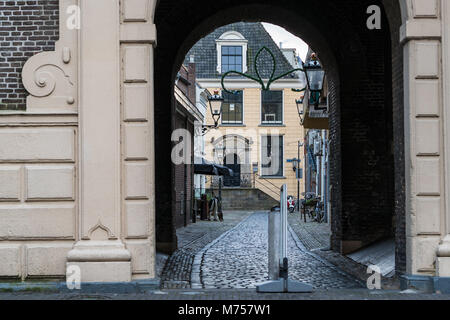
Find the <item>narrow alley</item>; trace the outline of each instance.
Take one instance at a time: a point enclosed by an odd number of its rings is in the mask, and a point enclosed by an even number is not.
[[[222,234],[199,250],[200,240],[190,239],[171,256],[165,266],[163,273],[163,284],[166,289],[181,283],[174,280],[180,273],[180,265],[185,271],[182,284],[187,284],[188,277],[186,275],[187,270],[191,271],[190,284],[192,288],[201,289],[248,289],[255,288],[257,284],[268,280],[267,236],[268,220],[268,212],[242,213],[238,216],[236,212],[224,214],[235,222],[239,220],[239,216],[243,219],[233,227],[226,231],[220,223],[210,222],[189,226],[189,230],[179,234],[180,241],[198,233],[199,237],[212,239],[204,234],[208,230],[217,235],[218,230],[222,230]],[[307,282],[317,289],[340,289],[363,288],[362,283],[355,278],[345,273],[307,249],[291,228],[288,237],[289,274],[292,279]],[[186,258],[188,251],[191,256]],[[185,256],[184,261],[180,256]],[[198,230],[206,230],[202,233]],[[212,228],[213,223],[216,229]]]

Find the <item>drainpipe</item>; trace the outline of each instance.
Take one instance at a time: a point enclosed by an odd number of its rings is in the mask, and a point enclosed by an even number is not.
[[[316,155],[316,171],[317,169],[316,176],[316,194],[317,196],[321,193],[319,193],[320,189],[321,179],[321,160],[320,156]],[[320,142],[320,137],[319,133],[316,137],[317,140],[318,138]]]
[[[321,199],[324,205],[324,212],[326,212],[326,205],[325,205],[327,200],[326,187],[326,172],[325,168],[326,162],[325,164],[327,154],[325,146],[326,146],[326,134],[325,130],[322,130],[322,134],[321,149],[322,153],[321,162],[321,194],[322,198]]]

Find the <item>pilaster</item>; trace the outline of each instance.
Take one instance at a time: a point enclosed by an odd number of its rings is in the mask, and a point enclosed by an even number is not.
[[[81,282],[101,281],[110,282],[131,281],[131,254],[122,242],[121,231],[121,156],[120,134],[121,122],[120,95],[120,5],[119,0],[80,0],[81,19],[79,61],[79,72],[80,82],[79,97],[80,107],[79,116],[80,136],[79,140],[80,152],[80,197],[79,238],[73,249],[68,254],[67,266],[76,265],[81,269]]]
[[[442,221],[443,223],[443,234],[444,236],[437,250],[437,255],[436,272],[439,277],[450,277],[450,108],[450,32],[449,28],[450,22],[450,3],[447,1],[442,1],[442,31],[443,35],[442,44],[442,50],[443,54],[442,58],[443,70],[443,109],[444,139],[445,156],[444,167],[444,176],[446,183],[445,196],[446,200],[445,207],[445,215]]]
[[[436,250],[443,234],[443,221],[445,213],[444,162],[443,117],[442,92],[442,68],[441,17],[440,0],[409,0],[409,17],[401,29],[401,41],[404,45],[405,69],[405,145],[406,177],[406,204],[407,270],[408,274],[427,275],[435,275]]]
[[[154,151],[154,108],[153,75],[154,47],[156,43],[156,29],[153,23],[153,16],[155,1],[151,0],[121,0],[120,29],[120,61],[121,127],[122,155],[121,159],[122,175],[122,195],[121,199],[122,213],[122,231],[126,245],[132,255],[132,275],[134,279],[149,278],[155,277],[155,194],[155,183],[154,170],[155,166]]]

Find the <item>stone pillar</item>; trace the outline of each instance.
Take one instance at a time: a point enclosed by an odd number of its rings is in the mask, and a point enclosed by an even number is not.
[[[401,28],[401,40],[404,45],[405,69],[405,150],[406,172],[406,200],[407,274],[435,275],[436,250],[442,237],[445,199],[443,172],[443,158],[444,154],[442,125],[443,121],[442,90],[441,37],[440,0],[410,0],[408,4],[407,13],[409,17]]]
[[[121,142],[120,69],[120,32],[119,23],[120,15],[119,0],[80,0],[81,16],[80,43],[79,59],[80,81],[79,99],[80,103],[79,120],[80,124],[80,178],[79,233],[77,242],[68,254],[67,266],[76,265],[81,269],[81,282],[125,282],[131,280],[131,255],[123,243],[121,233],[122,222],[121,211]]]
[[[120,78],[121,94],[122,160],[121,164],[123,171],[122,199],[123,217],[123,235],[126,246],[130,251],[132,256],[132,271],[133,279],[148,278],[155,277],[155,187],[154,128],[154,108],[153,75],[154,46],[156,45],[156,29],[153,23],[153,13],[155,4],[153,0],[121,0],[120,32],[120,69],[122,73]]]
[[[450,277],[450,32],[449,28],[450,24],[450,2],[445,0],[442,3],[442,50],[443,54],[442,58],[443,68],[443,107],[444,139],[445,159],[444,164],[445,192],[445,196],[446,200],[445,205],[445,216],[443,220],[443,227],[444,237],[439,246],[437,252],[436,275],[443,277]]]

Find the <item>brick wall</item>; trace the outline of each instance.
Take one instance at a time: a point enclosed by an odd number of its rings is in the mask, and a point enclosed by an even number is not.
[[[391,33],[392,50],[393,102],[393,125],[394,139],[393,143],[395,170],[395,219],[394,223],[395,227],[396,249],[396,268],[398,272],[402,273],[406,272],[406,233],[405,210],[405,158],[404,149],[405,145],[404,136],[404,104],[403,69],[404,65],[403,58],[403,49],[399,41],[400,37],[401,15],[399,4],[388,0],[383,1],[385,6]]]
[[[21,74],[23,66],[27,59],[37,53],[43,51],[49,51],[54,50],[54,45],[59,36],[59,0],[51,0],[16,1],[0,1],[0,110],[24,110],[26,107],[26,99],[27,93],[23,86],[21,79]]]
[[[337,10],[341,10],[347,21],[340,21],[356,26],[352,35],[346,35],[341,38],[340,49],[350,48],[337,54],[343,56],[338,60],[340,83],[339,109],[332,106],[331,125],[331,135],[333,158],[331,178],[334,193],[332,205],[334,214],[333,231],[333,249],[346,253],[380,239],[394,235],[393,223],[394,209],[394,168],[392,147],[393,143],[393,129],[392,84],[390,35],[387,26],[387,20],[383,21],[384,29],[372,31],[365,28],[366,16],[361,13],[368,2],[361,1],[359,6],[345,0]]]

